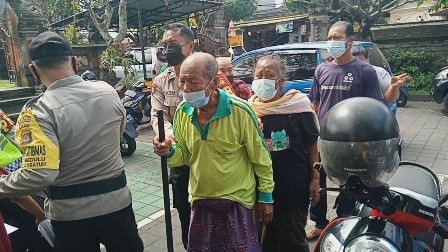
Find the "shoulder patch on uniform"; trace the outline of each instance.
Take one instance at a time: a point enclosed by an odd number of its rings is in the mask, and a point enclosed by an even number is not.
[[[59,169],[59,154],[60,156],[59,148],[45,133],[41,128],[33,114],[31,108],[24,108],[19,116],[17,122],[16,139],[19,145],[20,150],[24,153],[22,160],[22,169]]]

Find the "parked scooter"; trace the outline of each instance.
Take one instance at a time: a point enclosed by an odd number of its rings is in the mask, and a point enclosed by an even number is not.
[[[434,79],[433,85],[430,93],[436,103],[441,104],[443,105],[443,109],[447,111],[448,113],[448,66],[447,66],[443,68],[436,74],[436,75]]]
[[[448,194],[442,197],[441,185],[435,173],[425,166],[410,162],[401,162],[396,172],[385,186],[374,188],[369,188],[364,185],[359,178],[352,177],[342,188],[327,188],[326,191],[342,191],[359,203],[354,217],[338,218],[330,223],[319,238],[315,251],[326,252],[380,251],[391,252],[431,251],[442,252],[444,245],[444,239],[448,239],[448,228],[445,223],[441,223],[440,208],[448,199]]]
[[[143,111],[150,111],[150,97],[145,82],[139,80],[134,82],[131,89],[125,91],[122,100],[123,105],[126,111],[126,124],[124,132],[120,142],[121,152],[122,156],[130,156],[135,152],[136,148],[136,142],[135,138],[138,136],[137,127],[142,124],[143,116]]]
[[[404,85],[399,88],[400,92],[399,98],[398,98],[397,102],[397,106],[400,107],[404,107],[407,103],[409,94],[409,90],[407,85]]]
[[[98,80],[98,79],[95,74],[91,71],[89,70],[84,71],[81,75],[81,79],[82,78],[86,81],[93,81]]]

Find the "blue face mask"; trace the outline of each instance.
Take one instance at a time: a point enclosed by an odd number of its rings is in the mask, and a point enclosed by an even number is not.
[[[334,58],[338,58],[342,56],[347,50],[346,45],[347,40],[343,41],[331,40],[327,41],[327,50],[332,57]]]
[[[212,92],[210,92],[209,96],[206,96],[206,91],[213,81],[214,81],[214,76],[212,79],[205,89],[200,91],[194,92],[182,92],[183,99],[187,102],[186,103],[192,107],[196,108],[200,108],[206,106],[208,103]]]
[[[270,100],[274,98],[278,90],[278,89],[274,88],[278,80],[264,79],[257,79],[252,82],[252,89],[256,95],[262,99],[264,101]]]

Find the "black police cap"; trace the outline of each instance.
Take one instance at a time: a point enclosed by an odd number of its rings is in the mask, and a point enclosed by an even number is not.
[[[44,59],[48,58],[68,56],[73,56],[73,51],[69,43],[63,38],[56,33],[48,31],[40,34],[32,40],[29,49],[29,56],[32,61]]]

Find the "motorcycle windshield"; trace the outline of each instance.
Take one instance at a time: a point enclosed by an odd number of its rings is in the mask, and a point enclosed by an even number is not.
[[[378,187],[383,185],[390,179],[397,169],[399,161],[399,157],[398,150],[400,141],[399,137],[394,139],[368,142],[338,142],[319,139],[318,144],[318,148],[321,155],[322,164],[330,180],[339,185],[344,185],[350,176],[355,176],[361,179],[364,184],[369,187]]]

